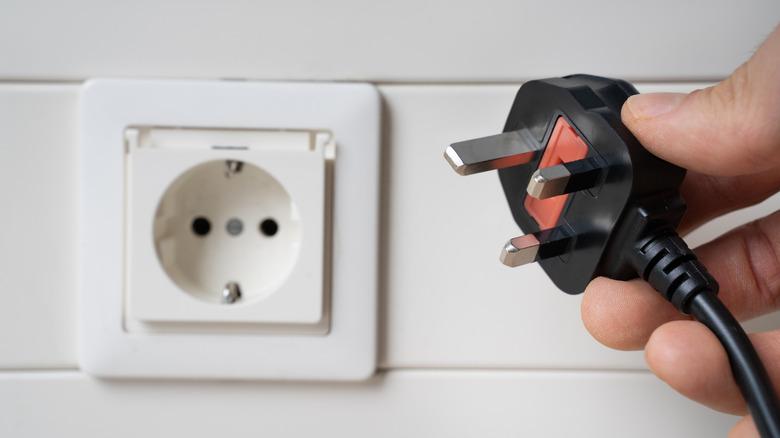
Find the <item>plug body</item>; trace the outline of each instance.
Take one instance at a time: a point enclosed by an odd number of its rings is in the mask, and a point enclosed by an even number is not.
[[[566,77],[529,81],[518,90],[501,135],[452,144],[444,155],[461,175],[486,170],[497,170],[513,218],[524,233],[536,237],[523,240],[521,248],[509,243],[505,249],[504,262],[510,264],[537,260],[557,287],[570,294],[581,293],[592,279],[599,276],[621,279],[636,277],[637,271],[626,251],[633,251],[636,243],[646,234],[665,227],[676,228],[686,207],[677,193],[686,171],[649,153],[621,122],[620,111],[625,100],[638,91],[626,81],[587,75],[573,75]],[[644,222],[626,220],[642,208],[652,219]],[[530,247],[536,248],[529,253],[523,253]]]

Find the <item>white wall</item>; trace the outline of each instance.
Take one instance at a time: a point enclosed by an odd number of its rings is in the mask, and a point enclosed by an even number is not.
[[[0,296],[0,437],[181,435],[302,436],[318,433],[327,436],[721,436],[736,419],[693,405],[647,373],[640,353],[612,352],[592,341],[579,320],[579,299],[555,291],[537,267],[508,270],[495,261],[498,247],[515,232],[495,175],[457,178],[440,157],[444,146],[454,140],[499,132],[517,84],[528,78],[583,71],[638,80],[641,90],[689,90],[722,77],[744,60],[780,18],[780,4],[774,1],[610,2],[559,1],[423,2],[296,1],[280,2],[45,2],[0,0],[0,206]],[[369,382],[348,384],[248,382],[99,381],[79,373],[76,355],[77,154],[76,105],[81,80],[98,76],[330,80],[359,80],[377,83],[384,101],[380,374]],[[773,198],[754,210],[733,215],[691,237],[701,243],[730,226],[780,207],[780,198]],[[778,326],[769,317],[762,326]]]

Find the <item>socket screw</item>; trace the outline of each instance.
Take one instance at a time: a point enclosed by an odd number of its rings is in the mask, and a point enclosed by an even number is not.
[[[226,226],[226,232],[232,236],[236,236],[240,234],[243,230],[243,223],[240,219],[236,218],[232,218],[227,221]]]
[[[241,172],[243,168],[243,162],[236,160],[226,160],[225,163],[226,167],[225,168],[225,178],[229,178]]]
[[[233,304],[241,298],[241,291],[238,282],[228,282],[224,287],[222,291],[222,300],[223,304]]]

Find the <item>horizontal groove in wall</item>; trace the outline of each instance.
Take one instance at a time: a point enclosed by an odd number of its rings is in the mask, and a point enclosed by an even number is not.
[[[452,80],[385,80],[379,79],[375,80],[345,79],[321,80],[283,79],[242,78],[232,79],[223,78],[151,77],[149,78],[132,78],[137,79],[195,80],[200,81],[208,81],[219,80],[240,82],[244,81],[259,82],[298,82],[305,83],[309,82],[324,83],[369,83],[378,87],[409,86],[519,86],[524,82],[538,78],[520,78],[511,81],[501,80],[476,80],[472,81]],[[642,78],[632,78],[624,77],[624,79],[635,84],[648,85],[680,85],[717,82],[725,78],[719,77],[684,78],[674,79],[652,77]],[[70,79],[66,78],[42,78],[38,79],[24,78],[0,78],[0,85],[79,85],[91,78]],[[111,77],[113,76],[94,76],[97,77]]]
[[[611,369],[524,369],[493,368],[487,367],[483,368],[406,368],[380,369],[369,381],[390,374],[403,374],[407,373],[422,374],[439,374],[472,376],[482,374],[514,376],[548,376],[563,375],[584,376],[607,375],[650,375],[649,370]],[[24,370],[0,370],[0,379],[70,378],[79,378],[89,376],[77,369],[42,369],[38,370],[26,369]],[[233,382],[241,380],[191,379],[157,379],[141,378],[131,379],[106,379],[106,380],[122,382],[143,381],[188,382]],[[305,381],[251,380],[256,383],[306,383]],[[317,381],[315,383],[331,384],[347,383],[351,382],[327,381]]]

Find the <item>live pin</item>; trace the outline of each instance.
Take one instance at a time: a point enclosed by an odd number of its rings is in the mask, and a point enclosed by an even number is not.
[[[559,228],[553,228],[513,238],[505,245],[501,253],[500,258],[501,262],[507,266],[514,267],[536,262],[545,259],[562,255],[568,250],[571,242],[571,237]]]

